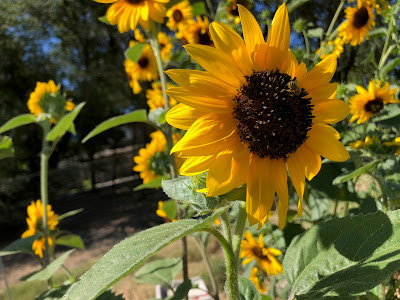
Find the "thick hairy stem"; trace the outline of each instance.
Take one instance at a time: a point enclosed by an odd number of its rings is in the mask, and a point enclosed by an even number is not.
[[[232,243],[233,249],[236,259],[237,262],[239,258],[240,246],[241,242],[246,221],[247,214],[246,211],[246,202],[243,201],[239,201],[239,213],[237,222],[234,234]]]
[[[220,217],[221,217],[222,225],[223,232],[224,236],[230,245],[231,243],[232,245],[232,237],[231,233],[230,222],[228,216],[228,212],[224,212]]]

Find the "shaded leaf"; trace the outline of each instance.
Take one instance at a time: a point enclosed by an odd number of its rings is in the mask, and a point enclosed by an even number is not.
[[[400,57],[398,57],[391,60],[382,67],[381,72],[382,75],[386,74],[394,69],[399,65],[400,65]]]
[[[174,220],[176,218],[177,214],[177,206],[175,200],[168,200],[163,202],[163,209],[166,213],[168,217],[170,220]]]
[[[71,286],[70,284],[66,284],[59,287],[51,288],[51,289],[44,292],[34,298],[34,300],[57,300],[61,299],[63,295],[65,295],[68,290]]]
[[[261,296],[257,289],[251,280],[243,276],[239,275],[238,277],[239,285],[240,299],[243,300],[250,300],[248,299],[257,300],[261,300]]]
[[[146,283],[152,285],[160,285],[171,288],[172,286],[173,280],[182,268],[182,258],[168,258],[166,259],[161,259],[152,261],[146,264],[139,269],[135,274],[136,280],[139,282]]]
[[[145,184],[142,184],[134,188],[133,191],[138,191],[143,189],[160,188],[162,183],[162,180],[166,180],[169,178],[165,177],[159,176],[149,182]]]
[[[11,138],[7,136],[0,136],[0,159],[2,159],[12,157],[14,156],[14,152],[13,143]]]
[[[148,44],[144,43],[135,43],[132,47],[128,48],[124,53],[125,57],[135,63],[137,63],[140,58],[141,55],[144,47]]]
[[[192,287],[192,283],[190,279],[186,280],[180,284],[174,293],[174,295],[169,299],[172,300],[181,300],[185,298],[189,292]]]
[[[37,121],[33,114],[24,114],[13,118],[0,127],[0,134],[10,130],[18,127],[21,126],[33,123],[37,123],[35,122]]]
[[[206,13],[205,2],[203,1],[200,1],[193,3],[192,7],[193,15],[194,16],[204,15],[208,13]]]
[[[363,166],[348,174],[339,176],[334,179],[332,183],[332,184],[337,185],[345,182],[359,176],[363,174],[368,174],[378,165],[380,161],[379,160],[375,160]]]
[[[68,235],[64,235],[58,238],[57,237],[56,243],[57,245],[61,245],[71,247],[73,248],[84,249],[84,244],[80,236],[72,234]]]
[[[81,208],[76,210],[70,211],[68,212],[58,216],[56,219],[59,221],[63,219],[77,214],[83,211],[85,209]]]
[[[287,4],[287,9],[289,13],[290,13],[302,5],[310,1],[311,0],[293,0],[288,3],[290,4]]]
[[[35,240],[41,235],[37,234],[23,239],[19,239],[13,242],[9,245],[4,248],[0,251],[0,256],[2,256],[19,253],[33,253],[32,250],[32,245]]]
[[[107,16],[102,16],[104,17],[98,17],[98,19],[99,21],[109,25],[110,24],[107,18],[105,17]]]

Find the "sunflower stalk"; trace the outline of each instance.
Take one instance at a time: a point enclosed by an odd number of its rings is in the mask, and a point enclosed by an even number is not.
[[[224,237],[226,238],[230,245],[231,243],[232,245],[232,237],[231,232],[230,223],[228,215],[228,213],[226,212],[221,215],[221,220]]]
[[[345,0],[341,0],[341,1],[334,15],[326,33],[326,37],[330,37],[330,35],[337,20],[339,16],[340,12],[341,12],[345,2]],[[326,43],[326,38],[325,41]]]
[[[239,213],[237,222],[233,238],[232,244],[234,253],[237,261],[239,260],[240,245],[242,240],[244,230],[247,216],[246,209],[246,202],[244,201],[239,201]]]
[[[378,67],[379,71],[383,66],[387,59],[393,49],[392,47],[389,52],[388,46],[389,48],[389,44],[391,37],[391,33],[393,29],[393,23],[395,23],[395,22],[392,17],[389,22],[389,24],[385,41],[383,50],[382,51],[381,57],[379,61]]]

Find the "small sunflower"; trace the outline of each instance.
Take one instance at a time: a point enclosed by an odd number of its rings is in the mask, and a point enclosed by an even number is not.
[[[95,2],[102,3],[113,3],[107,11],[106,16],[107,19],[111,25],[117,25],[120,33],[126,32],[130,30],[135,30],[138,23],[145,29],[150,29],[150,20],[160,23],[164,23],[164,19],[166,11],[165,4],[169,2],[169,0],[94,0]]]
[[[134,95],[135,94],[141,93],[141,89],[139,81],[152,81],[158,79],[158,70],[156,60],[151,46],[147,44],[143,49],[142,53],[137,63],[136,63],[129,59],[125,60],[124,64],[130,86],[132,87]],[[130,48],[136,43],[131,41],[130,44]]]
[[[330,54],[335,54],[337,58],[339,58],[344,49],[343,47],[344,43],[343,39],[339,37],[338,37],[333,41],[328,41],[328,42],[325,47],[317,49],[316,54],[320,56],[321,59],[323,59],[329,55]]]
[[[158,41],[160,46],[160,50],[162,59],[163,60],[165,61],[170,59],[171,53],[173,46],[171,41],[171,37],[167,35],[167,34],[163,32],[159,32],[158,35]]]
[[[173,31],[177,31],[180,27],[184,26],[191,22],[193,22],[193,18],[192,7],[189,1],[185,0],[173,6],[167,11],[166,15],[169,19],[166,25],[167,25],[169,29]]]
[[[276,258],[278,256],[282,254],[280,250],[272,248],[266,248],[263,242],[263,234],[262,232],[258,238],[258,241],[255,240],[253,235],[248,231],[244,235],[244,239],[242,240],[240,248],[241,248],[240,255],[241,258],[246,258],[243,260],[243,264],[249,264],[253,259],[256,260],[258,266],[268,275],[277,275],[278,272],[283,274],[283,270],[282,266]]]
[[[37,82],[35,89],[30,95],[27,105],[31,113],[36,117],[38,117],[40,113],[45,113],[49,114],[53,117],[51,122],[55,123],[57,119],[61,118],[62,114],[66,111],[70,111],[75,108],[75,104],[70,101],[66,101],[59,93],[60,87],[55,84],[53,80],[51,80],[46,83],[44,82]]]
[[[339,134],[331,125],[347,117],[350,109],[345,102],[335,99],[337,84],[330,82],[336,69],[336,55],[328,56],[308,72],[304,62],[299,64],[289,48],[290,28],[287,9],[284,3],[276,12],[266,43],[256,20],[247,9],[239,5],[239,10],[245,43],[237,33],[228,26],[214,21],[210,26],[210,32],[216,48],[200,45],[185,45],[186,50],[206,71],[188,70],[170,70],[166,72],[180,87],[169,88],[166,93],[181,103],[170,110],[166,117],[171,125],[188,131],[171,151],[186,159],[180,170],[180,174],[190,176],[208,171],[206,183],[208,196],[221,195],[243,184],[247,184],[246,206],[250,225],[258,223],[261,227],[268,218],[276,193],[279,197],[278,210],[280,229],[285,226],[288,204],[287,169],[299,197],[298,216],[302,214],[302,202],[306,176],[310,181],[321,169],[321,156],[334,161],[346,161],[350,156],[339,140]]]
[[[141,43],[145,43],[147,40],[147,39],[137,27],[134,31],[134,37],[137,42]],[[130,43],[130,47],[133,46],[133,42],[131,41]]]
[[[176,34],[177,38],[180,39],[183,45],[190,44],[198,44],[212,46],[214,45],[210,35],[208,18],[205,16],[203,20],[201,17],[197,16],[196,18],[196,22],[189,23],[188,25],[180,27],[178,32]]]
[[[148,89],[146,92],[147,103],[150,109],[150,111],[152,111],[159,107],[165,108],[165,105],[161,84],[157,82],[153,82],[155,83],[152,83],[152,89]],[[171,108],[177,104],[176,100],[170,97],[169,100],[169,104],[170,108]],[[167,88],[171,87],[174,85],[170,84],[167,84]]]
[[[368,91],[361,86],[357,86],[356,89],[358,94],[355,95],[349,99],[350,108],[350,112],[353,116],[351,117],[350,122],[353,122],[358,119],[357,124],[365,123],[367,121],[373,116],[380,112],[384,107],[386,105],[392,103],[400,103],[400,100],[396,100],[394,97],[398,88],[390,89],[389,83],[384,84],[382,87],[382,81],[375,82],[375,80],[371,80],[369,83]]]
[[[43,233],[42,221],[43,217],[43,205],[39,198],[36,202],[32,202],[27,208],[28,219],[26,217],[26,221],[28,225],[28,229],[21,235],[22,238],[26,238],[34,235],[38,233]],[[55,229],[59,222],[56,218],[59,216],[52,211],[51,205],[47,205],[48,227],[50,231],[55,230]],[[44,237],[42,234],[38,239],[33,242],[32,248],[36,255],[43,258],[43,251],[45,248],[45,242]],[[53,246],[53,241],[51,237],[48,237],[49,246]]]
[[[347,7],[345,11],[346,17],[347,20],[341,25],[338,30],[338,35],[343,39],[345,43],[349,43],[353,46],[359,45],[363,42],[364,38],[368,39],[369,33],[375,25],[374,16],[369,0],[358,0],[358,4],[357,7]]]
[[[250,5],[249,1],[247,0],[235,0],[231,1],[228,1],[226,9],[227,9],[228,17],[229,20],[233,20],[236,25],[240,23],[239,12],[238,8],[238,4],[243,6],[247,9],[249,9]]]
[[[264,293],[266,290],[266,289],[265,285],[263,281],[260,281],[259,274],[259,270],[257,267],[253,267],[251,271],[250,277],[249,278],[253,283],[257,289],[260,293]]]
[[[367,147],[373,144],[374,143],[380,143],[379,139],[376,136],[370,137],[368,134],[364,141],[360,140],[357,140],[353,142],[349,143],[350,148],[355,149],[361,149],[365,147]]]

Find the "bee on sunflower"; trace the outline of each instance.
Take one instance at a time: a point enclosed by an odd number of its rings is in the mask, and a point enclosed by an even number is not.
[[[102,3],[113,3],[107,11],[106,16],[107,19],[111,25],[117,25],[120,33],[123,33],[136,28],[138,23],[144,28],[150,30],[150,21],[152,20],[158,23],[164,23],[164,19],[166,12],[165,4],[169,2],[169,0],[94,0],[95,2]]]
[[[353,122],[357,120],[357,124],[365,123],[367,121],[373,116],[380,112],[385,106],[391,103],[400,103],[400,100],[395,99],[395,95],[397,91],[397,88],[391,89],[389,83],[384,84],[380,81],[376,82],[372,79],[369,83],[368,90],[361,86],[356,87],[357,94],[349,99],[351,117],[350,122]]]
[[[170,70],[166,72],[180,87],[169,88],[166,93],[180,103],[170,110],[166,116],[168,123],[177,128],[188,130],[184,137],[173,148],[171,153],[178,153],[179,157],[187,158],[180,169],[180,174],[190,176],[208,171],[206,183],[208,197],[220,195],[247,183],[246,208],[250,226],[258,223],[260,227],[267,221],[276,193],[279,197],[278,210],[280,230],[285,226],[288,207],[287,169],[299,197],[298,216],[302,214],[302,202],[306,176],[310,181],[321,169],[321,156],[334,161],[346,161],[350,156],[339,140],[339,134],[331,125],[346,118],[350,107],[343,101],[335,99],[337,83],[330,83],[336,69],[336,55],[329,55],[308,72],[304,62],[299,63],[289,49],[290,29],[287,7],[283,3],[276,12],[266,43],[257,21],[247,9],[239,5],[239,14],[242,24],[244,40],[230,27],[216,21],[210,25],[210,32],[216,48],[203,45],[186,45],[185,49],[206,71],[188,70]],[[300,88],[300,93],[292,93],[288,87],[293,80]]]
[[[167,11],[166,16],[168,17],[168,21],[166,24],[169,29],[173,31],[176,31],[181,27],[193,22],[193,9],[188,0],[187,0],[180,2],[173,6]]]
[[[28,229],[22,234],[21,238],[26,238],[34,235],[40,233],[41,235],[34,241],[32,245],[32,249],[36,255],[43,259],[43,252],[45,249],[45,239],[43,233],[43,204],[39,198],[36,202],[32,202],[27,208],[28,219],[26,217],[26,221],[28,225]],[[58,215],[53,212],[51,205],[47,205],[47,222],[50,233],[55,230],[59,222],[57,219]],[[48,244],[51,249],[54,244],[54,239],[50,235],[48,238]]]
[[[192,22],[184,26],[180,27],[178,32],[176,34],[177,38],[181,41],[182,45],[191,44],[199,44],[203,45],[214,46],[213,42],[210,35],[209,26],[209,19],[205,16],[203,20],[201,17],[197,16],[196,18],[196,22]]]

